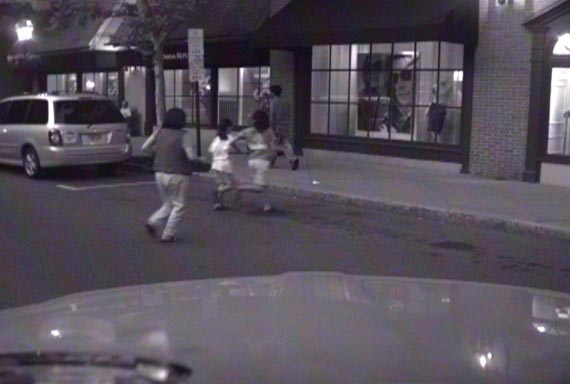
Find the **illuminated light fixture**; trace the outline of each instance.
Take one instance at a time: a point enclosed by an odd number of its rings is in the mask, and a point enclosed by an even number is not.
[[[95,88],[95,84],[92,80],[88,80],[86,83],[86,88],[89,90],[93,90]]]
[[[540,333],[545,333],[547,329],[545,325],[539,324],[534,324],[535,329]]]
[[[487,365],[488,361],[486,356],[482,355],[480,356],[479,356],[478,360],[481,367],[481,368],[485,369]]]
[[[33,34],[34,28],[32,21],[28,19],[24,20],[22,20],[15,25],[17,26],[15,26],[18,39],[18,41],[28,41],[32,39],[33,38]]]
[[[463,71],[455,71],[454,70],[453,75],[454,82],[463,82]]]
[[[57,329],[52,329],[50,332],[51,336],[55,338],[60,338],[62,337],[61,332]]]
[[[482,353],[475,355],[475,359],[479,365],[482,369],[486,369],[490,363],[493,357],[492,353],[490,352],[486,352],[488,353]]]
[[[570,33],[566,33],[558,37],[558,40],[554,47],[553,52],[554,55],[570,55]]]

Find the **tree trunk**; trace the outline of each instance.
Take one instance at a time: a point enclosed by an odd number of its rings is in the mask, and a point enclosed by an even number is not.
[[[163,122],[166,111],[165,92],[164,63],[163,53],[164,49],[164,43],[159,43],[155,44],[154,51],[153,61],[155,81],[155,96],[156,110],[157,126],[162,127]]]

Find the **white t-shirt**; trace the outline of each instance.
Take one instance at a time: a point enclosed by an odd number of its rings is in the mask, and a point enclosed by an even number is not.
[[[209,146],[209,152],[213,154],[212,169],[215,170],[231,173],[232,171],[232,167],[229,154],[233,137],[229,134],[227,140],[221,140],[217,135]]]

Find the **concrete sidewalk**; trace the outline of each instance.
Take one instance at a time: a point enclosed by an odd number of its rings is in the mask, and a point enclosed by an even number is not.
[[[544,233],[570,238],[570,189],[559,187],[513,181],[498,181],[460,174],[460,165],[454,164],[321,150],[304,149],[304,155],[300,159],[300,168],[292,172],[285,158],[279,158],[275,168],[268,174],[272,191],[306,197],[393,209],[422,212],[460,219],[483,221],[491,224]],[[247,179],[249,174],[245,155],[236,155],[232,157],[236,176],[241,179]],[[204,130],[201,135],[202,155],[207,156],[207,147],[214,135],[214,131]],[[133,154],[136,159],[144,156],[139,149],[144,139],[136,136],[133,140]]]

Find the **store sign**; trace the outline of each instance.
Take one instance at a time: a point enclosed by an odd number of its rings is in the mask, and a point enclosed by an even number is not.
[[[188,29],[188,58],[189,80],[192,82],[199,82],[204,80],[204,46],[203,29]]]

